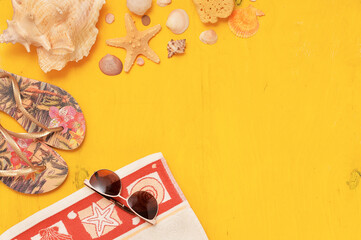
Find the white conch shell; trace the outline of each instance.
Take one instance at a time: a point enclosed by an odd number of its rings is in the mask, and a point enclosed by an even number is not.
[[[150,9],[152,4],[152,0],[127,0],[127,6],[129,10],[133,13],[138,15],[141,16]]]
[[[91,48],[95,42],[98,30],[95,26],[98,20],[100,10],[106,0],[12,0],[14,11],[13,20],[8,21],[8,27],[0,37],[0,43],[20,43],[25,46],[28,52],[30,51],[30,45],[36,46],[41,69],[45,72],[53,70],[60,70],[70,61],[78,61],[89,54]]]
[[[189,25],[189,18],[187,12],[182,9],[174,9],[169,15],[167,20],[166,25],[174,34],[181,34],[186,31]]]

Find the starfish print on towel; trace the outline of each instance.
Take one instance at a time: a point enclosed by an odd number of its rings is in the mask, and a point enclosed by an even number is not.
[[[110,204],[109,206],[104,209],[103,209],[98,205],[95,203],[92,204],[93,215],[90,216],[82,220],[82,224],[83,223],[91,224],[95,226],[98,237],[102,236],[105,228],[107,226],[111,226],[115,227],[120,225],[118,221],[111,217],[112,212],[113,213],[115,204]]]

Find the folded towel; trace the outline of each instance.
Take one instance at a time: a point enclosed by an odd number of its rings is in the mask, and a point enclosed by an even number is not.
[[[122,181],[122,196],[127,197],[135,191],[141,190],[151,192],[156,198],[159,204],[159,211],[157,219],[157,224],[153,226],[139,218],[124,211],[108,200],[86,187],[42,210],[6,231],[0,238],[6,240],[49,240],[69,240],[102,239],[106,240],[115,239],[144,240],[162,239],[171,240],[199,240],[208,239],[204,230],[173,177],[161,152],[146,157],[116,171]]]

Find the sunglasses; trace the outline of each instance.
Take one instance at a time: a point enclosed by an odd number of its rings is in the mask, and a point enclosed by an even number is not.
[[[121,181],[118,175],[114,172],[110,170],[103,169],[97,171],[91,176],[89,180],[85,180],[84,183],[85,185],[108,199],[113,201],[116,205],[120,207],[127,212],[132,213],[146,221],[152,224],[156,224],[156,217],[158,213],[158,203],[153,195],[145,191],[137,191],[130,195],[127,199],[120,196],[122,186]],[[120,198],[122,200],[126,202],[127,206],[120,203],[120,201],[115,201],[116,198]]]

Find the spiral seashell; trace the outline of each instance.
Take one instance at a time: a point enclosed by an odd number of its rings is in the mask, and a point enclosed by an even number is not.
[[[169,15],[166,25],[174,34],[181,34],[185,32],[189,26],[189,18],[187,12],[182,9],[175,9],[177,10],[173,10]]]
[[[63,240],[71,240],[73,239],[71,235],[59,233],[59,227],[55,226],[56,227],[52,227],[40,230],[39,233],[41,237],[41,239],[46,240],[60,239]]]
[[[173,40],[172,38],[172,40],[168,42],[167,48],[168,52],[168,58],[171,58],[173,55],[178,54],[183,54],[185,52],[186,46],[186,39],[177,40]]]
[[[159,204],[162,203],[165,197],[165,190],[161,182],[155,178],[150,177],[146,177],[138,181],[132,188],[130,192],[130,196],[138,191],[145,191],[153,195]]]
[[[91,48],[95,42],[98,30],[95,26],[98,20],[100,10],[105,2],[105,0],[64,0],[60,1],[56,0],[12,0],[14,12],[13,19],[7,21],[8,27],[0,37],[0,43],[21,43],[29,53],[31,45],[36,46],[41,69],[45,72],[53,70],[60,70],[70,61],[78,61],[89,54]]]

